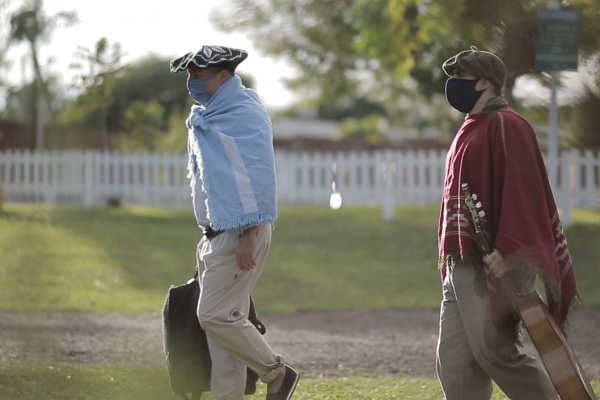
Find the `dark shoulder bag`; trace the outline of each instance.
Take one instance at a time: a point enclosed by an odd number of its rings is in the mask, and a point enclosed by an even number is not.
[[[163,309],[163,343],[171,389],[183,399],[189,400],[188,393],[192,394],[192,400],[199,400],[203,392],[210,391],[211,371],[212,364],[207,341],[206,334],[200,325],[197,316],[197,308],[200,291],[197,274],[185,284],[171,287],[168,291]],[[257,316],[252,297],[250,297],[250,308],[248,319],[263,336],[267,330]],[[258,376],[254,371],[247,369],[247,378],[245,394],[250,395],[255,393]]]

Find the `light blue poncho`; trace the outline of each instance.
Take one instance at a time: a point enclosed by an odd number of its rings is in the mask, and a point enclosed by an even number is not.
[[[275,168],[271,119],[255,91],[243,87],[239,77],[233,76],[221,86],[204,108],[196,105],[192,106],[190,115],[186,122],[189,131],[188,140],[189,163],[188,170],[192,191],[197,190],[196,179],[200,178],[203,184],[198,186],[207,195],[207,215],[214,230],[227,230],[237,235],[250,227],[277,220]]]

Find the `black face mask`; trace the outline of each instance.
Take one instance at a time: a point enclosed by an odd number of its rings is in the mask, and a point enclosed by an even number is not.
[[[450,105],[457,110],[463,113],[469,113],[473,108],[485,90],[477,91],[475,87],[479,79],[472,80],[464,79],[449,78],[446,83],[445,91],[447,100]]]

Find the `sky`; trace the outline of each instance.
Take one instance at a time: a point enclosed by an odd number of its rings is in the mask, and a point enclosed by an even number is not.
[[[250,57],[239,66],[239,71],[253,76],[257,83],[256,88],[269,109],[280,109],[290,105],[298,98],[284,87],[282,78],[294,76],[295,70],[284,60],[277,60],[260,53],[245,35],[238,33],[228,34],[218,31],[210,21],[211,10],[219,9],[227,11],[230,6],[229,0],[44,0],[46,14],[53,15],[60,11],[77,10],[80,22],[74,27],[57,29],[50,43],[41,47],[41,61],[45,62],[51,56],[56,60],[51,67],[52,71],[60,72],[65,83],[71,82],[69,65],[78,46],[90,48],[102,37],[106,37],[110,43],[119,42],[127,55],[124,61],[133,61],[151,53],[174,58],[199,49],[203,45],[216,45],[240,48],[248,51]],[[565,88],[559,94],[559,101],[567,101],[581,91],[582,81],[591,82],[590,78],[581,67],[579,73],[565,73]],[[544,102],[550,97],[549,90],[542,88],[534,81],[523,79],[518,82],[515,92],[517,96]],[[14,64],[8,75],[9,82],[22,83],[23,70],[28,78],[33,75],[30,67],[20,68],[20,58],[27,53],[27,48],[23,45],[8,53]],[[12,5],[19,5],[22,0],[12,0]]]
[[[106,37],[110,43],[119,42],[127,55],[124,61],[131,61],[152,53],[173,58],[181,56],[187,52],[199,50],[202,45],[217,45],[245,49],[250,56],[238,67],[238,71],[254,76],[257,83],[256,88],[269,108],[282,108],[292,103],[294,99],[292,93],[285,88],[281,78],[293,76],[294,70],[284,61],[266,57],[255,49],[251,42],[245,35],[237,33],[227,34],[216,30],[209,20],[210,11],[218,8],[227,10],[228,0],[44,0],[44,9],[48,15],[53,15],[60,11],[77,11],[80,23],[69,28],[61,28],[56,30],[50,43],[41,47],[41,61],[45,62],[50,55],[56,60],[50,69],[61,73],[65,82],[70,84],[70,74],[69,65],[73,60],[73,54],[79,45],[91,49],[100,38]],[[12,50],[9,55],[14,64],[8,76],[10,81],[17,83],[21,82],[22,70],[19,59],[28,51],[24,45]],[[33,75],[30,67],[25,70],[28,77]],[[21,0],[12,0],[13,5],[21,4]]]

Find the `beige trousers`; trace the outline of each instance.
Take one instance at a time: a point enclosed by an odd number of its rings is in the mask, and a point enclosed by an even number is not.
[[[443,286],[443,299],[441,307],[439,339],[437,349],[437,372],[446,400],[491,400],[493,388],[492,379],[511,400],[557,400],[558,396],[548,376],[536,359],[519,352],[517,345],[495,328],[488,296],[476,295],[474,283],[476,272],[473,267],[459,265],[453,268],[448,268]],[[535,282],[535,275],[523,276],[517,287],[527,287],[531,291]]]
[[[283,356],[276,354],[263,337],[247,318],[250,305],[250,295],[260,275],[267,256],[271,239],[271,225],[265,224],[259,227],[257,234],[256,267],[251,271],[242,271],[236,264],[236,251],[238,239],[225,232],[210,240],[204,238],[198,243],[197,256],[200,286],[201,290],[198,308],[199,323],[206,332],[212,361],[212,370],[211,391],[216,400],[243,400],[246,381],[246,366],[255,371],[263,382],[268,383],[276,377],[279,369],[283,364]]]

